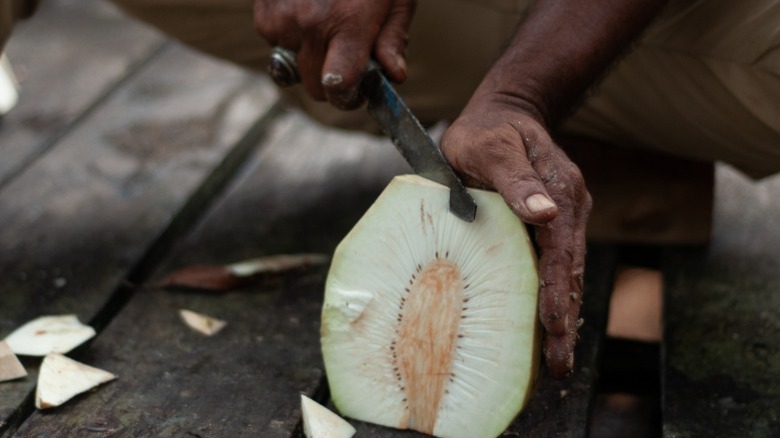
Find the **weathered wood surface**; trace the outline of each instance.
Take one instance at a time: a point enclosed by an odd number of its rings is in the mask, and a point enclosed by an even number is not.
[[[299,421],[299,393],[306,393],[322,400],[323,370],[319,347],[319,316],[327,266],[290,276],[277,277],[229,294],[212,294],[182,291],[139,291],[80,358],[119,375],[119,380],[50,414],[35,413],[19,431],[19,436],[44,436],[57,432],[71,437],[97,430],[116,436],[284,437],[292,435]],[[349,136],[324,130],[293,114],[279,123],[268,144],[251,159],[242,178],[212,209],[195,231],[173,251],[173,256],[159,269],[156,278],[177,267],[198,264],[228,263],[248,258],[281,253],[318,252],[329,254],[393,176],[407,167],[390,143],[359,135]],[[182,307],[228,320],[228,327],[209,339],[186,328],[176,313]]]
[[[0,131],[0,188],[50,147],[114,89],[116,82],[132,74],[156,53],[165,41],[155,32],[136,22],[123,17],[109,2],[98,0],[47,0],[42,3],[34,18],[20,23],[6,46],[6,50],[21,84],[22,92],[18,106],[2,119]]]
[[[780,437],[780,256],[780,233],[777,220],[780,215],[780,176],[753,185],[728,167],[719,169],[713,241],[706,249],[670,251],[665,260],[665,277],[666,281],[665,312],[663,398],[664,435],[670,437],[725,436]]]
[[[113,301],[124,293],[120,286],[161,256],[166,244],[208,197],[209,187],[196,191],[206,181],[218,185],[218,180],[236,171],[237,160],[222,161],[234,150],[251,148],[257,139],[242,140],[246,135],[257,136],[256,124],[278,98],[268,83],[237,69],[205,58],[173,44],[125,83],[95,111],[24,172],[4,187],[0,193],[0,338],[28,319],[44,314],[76,313],[82,321],[102,325],[113,310]],[[0,387],[0,432],[30,406],[22,403],[36,383],[35,363],[28,361],[30,377]]]

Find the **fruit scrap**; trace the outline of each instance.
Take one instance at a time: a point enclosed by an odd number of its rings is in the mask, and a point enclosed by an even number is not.
[[[18,379],[27,375],[27,372],[19,360],[5,341],[0,341],[0,382]]]
[[[304,434],[307,438],[351,438],[356,432],[355,428],[349,423],[334,413],[305,395],[301,394],[301,404]]]
[[[292,270],[307,268],[324,264],[328,261],[328,256],[323,254],[311,253],[305,254],[277,255],[253,259],[228,265],[230,272],[239,277],[249,277],[260,274],[269,273],[280,273]]]
[[[51,353],[45,357],[42,363],[38,379],[35,402],[37,409],[46,409],[59,406],[75,396],[116,378],[115,374],[83,364],[57,353]]]
[[[207,336],[211,336],[222,330],[227,324],[227,322],[213,317],[198,313],[185,309],[180,309],[179,313],[180,316],[187,326]]]
[[[284,254],[264,257],[248,260],[226,265],[198,265],[182,268],[172,272],[163,278],[157,286],[163,288],[187,288],[211,291],[228,291],[240,288],[265,275],[279,274],[294,270],[303,269],[324,264],[328,261],[327,255],[312,253],[286,255]]]
[[[92,338],[96,333],[93,328],[80,322],[75,314],[54,316],[43,316],[28,322],[11,333],[5,339],[12,351],[17,355],[36,356],[44,356],[50,353],[66,353]]]

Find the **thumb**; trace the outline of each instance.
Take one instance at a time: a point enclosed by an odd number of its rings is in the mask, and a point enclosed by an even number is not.
[[[557,216],[558,207],[549,194],[541,178],[532,166],[523,150],[519,148],[514,148],[504,141],[491,141],[482,139],[488,143],[477,147],[467,140],[468,136],[461,137],[462,130],[454,126],[445,134],[442,144],[443,153],[448,160],[461,175],[466,183],[472,186],[489,188],[497,191],[517,216],[526,223],[540,225],[548,223]]]
[[[496,191],[500,193],[510,207],[519,218],[528,224],[540,225],[548,223],[558,215],[558,207],[548,193],[541,179],[531,165],[521,157],[518,157],[511,162],[505,162],[499,166],[491,166],[489,177]]]

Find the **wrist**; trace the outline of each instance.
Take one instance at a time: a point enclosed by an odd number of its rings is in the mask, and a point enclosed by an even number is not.
[[[505,81],[493,81],[488,75],[480,85],[473,95],[463,111],[464,114],[473,113],[480,114],[515,113],[519,118],[526,117],[530,118],[546,129],[550,128],[552,118],[544,101],[533,84],[526,83],[521,86],[510,87],[504,86]]]

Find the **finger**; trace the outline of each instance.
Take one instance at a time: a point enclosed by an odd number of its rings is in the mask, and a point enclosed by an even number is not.
[[[571,243],[574,234],[571,223],[571,215],[569,211],[560,211],[558,217],[550,223],[536,228],[536,241],[540,251],[539,266],[539,272],[541,279],[539,305],[540,319],[548,335],[561,336],[568,332],[576,321],[572,321],[568,312],[574,290],[572,280],[573,254],[574,248]]]
[[[370,55],[371,45],[369,41],[373,41],[373,34],[369,40],[364,36],[357,36],[351,31],[339,33],[330,41],[322,72],[321,81],[327,100],[339,109],[354,109],[362,103],[362,97],[359,92],[359,85],[367,66]]]
[[[255,1],[253,7],[253,21],[254,27],[258,34],[265,38],[271,46],[280,46],[295,51],[299,50],[300,44],[300,34],[299,27],[289,10],[285,7],[283,2],[275,2]]]
[[[497,173],[490,177],[496,190],[500,193],[513,211],[520,219],[529,224],[540,225],[547,223],[558,216],[558,207],[547,192],[542,181],[532,167],[525,162],[508,162],[503,173],[499,168],[494,169]]]
[[[573,350],[577,339],[578,317],[582,296],[582,281],[585,259],[585,229],[590,208],[590,198],[586,190],[579,169],[560,152],[553,151],[551,156],[535,161],[536,169],[547,183],[546,187],[559,207],[559,216],[547,225],[537,228],[536,240],[541,254],[539,264],[542,280],[539,305],[540,319],[546,331],[544,351],[548,366],[557,376],[564,375],[570,371],[573,364]]]
[[[569,295],[568,309],[565,317],[569,324],[562,335],[547,334],[544,343],[545,358],[552,376],[556,378],[563,378],[574,369],[574,350],[579,337],[578,330],[584,322],[579,316],[584,290],[584,274],[586,250],[586,232],[587,220],[592,206],[592,202],[589,194],[583,185],[578,198],[575,203],[574,216],[575,225],[573,229],[572,252],[572,264],[570,276],[571,291]]]
[[[407,74],[407,66],[405,57],[405,53],[408,42],[408,33],[415,7],[415,1],[408,1],[406,2],[396,2],[390,12],[378,35],[374,53],[378,61],[382,66],[389,78],[393,81],[400,83],[406,80]]]
[[[326,94],[321,81],[321,74],[327,46],[325,41],[319,38],[313,37],[308,37],[303,40],[300,50],[297,55],[297,61],[299,73],[304,87],[310,96],[317,101],[322,101],[326,100]]]
[[[574,288],[574,295],[572,295],[570,314],[572,318],[579,318],[579,312],[582,301],[582,295],[584,291],[584,279],[587,237],[586,234],[588,219],[592,208],[592,198],[583,185],[576,204],[578,208],[575,209],[575,221],[573,243],[573,253],[572,270],[571,275]],[[578,327],[582,323],[578,320]]]
[[[543,351],[548,371],[553,378],[560,379],[565,377],[574,369],[574,356],[573,352],[577,339],[576,333],[571,333],[564,336],[548,336],[545,338]]]
[[[566,242],[572,240],[574,232],[569,223],[570,211],[561,211],[555,221],[536,228],[536,240],[540,250],[539,269],[541,280],[539,295],[539,318],[545,330],[544,353],[548,368],[556,375],[568,373],[573,363],[573,350],[577,319],[570,314],[573,297],[579,298],[579,294],[575,292],[571,274],[573,263],[573,247]]]
[[[462,133],[456,126],[448,131],[443,146],[448,158],[460,171],[487,183],[500,193],[510,207],[524,222],[537,225],[547,223],[556,217],[558,208],[548,193],[542,179],[532,165],[524,149],[516,146],[517,132],[510,126],[505,127],[503,131],[499,129],[484,130],[481,136],[479,151],[475,151],[468,146],[469,138],[467,133]],[[549,147],[555,147],[551,140]],[[459,145],[466,144],[465,148]]]

